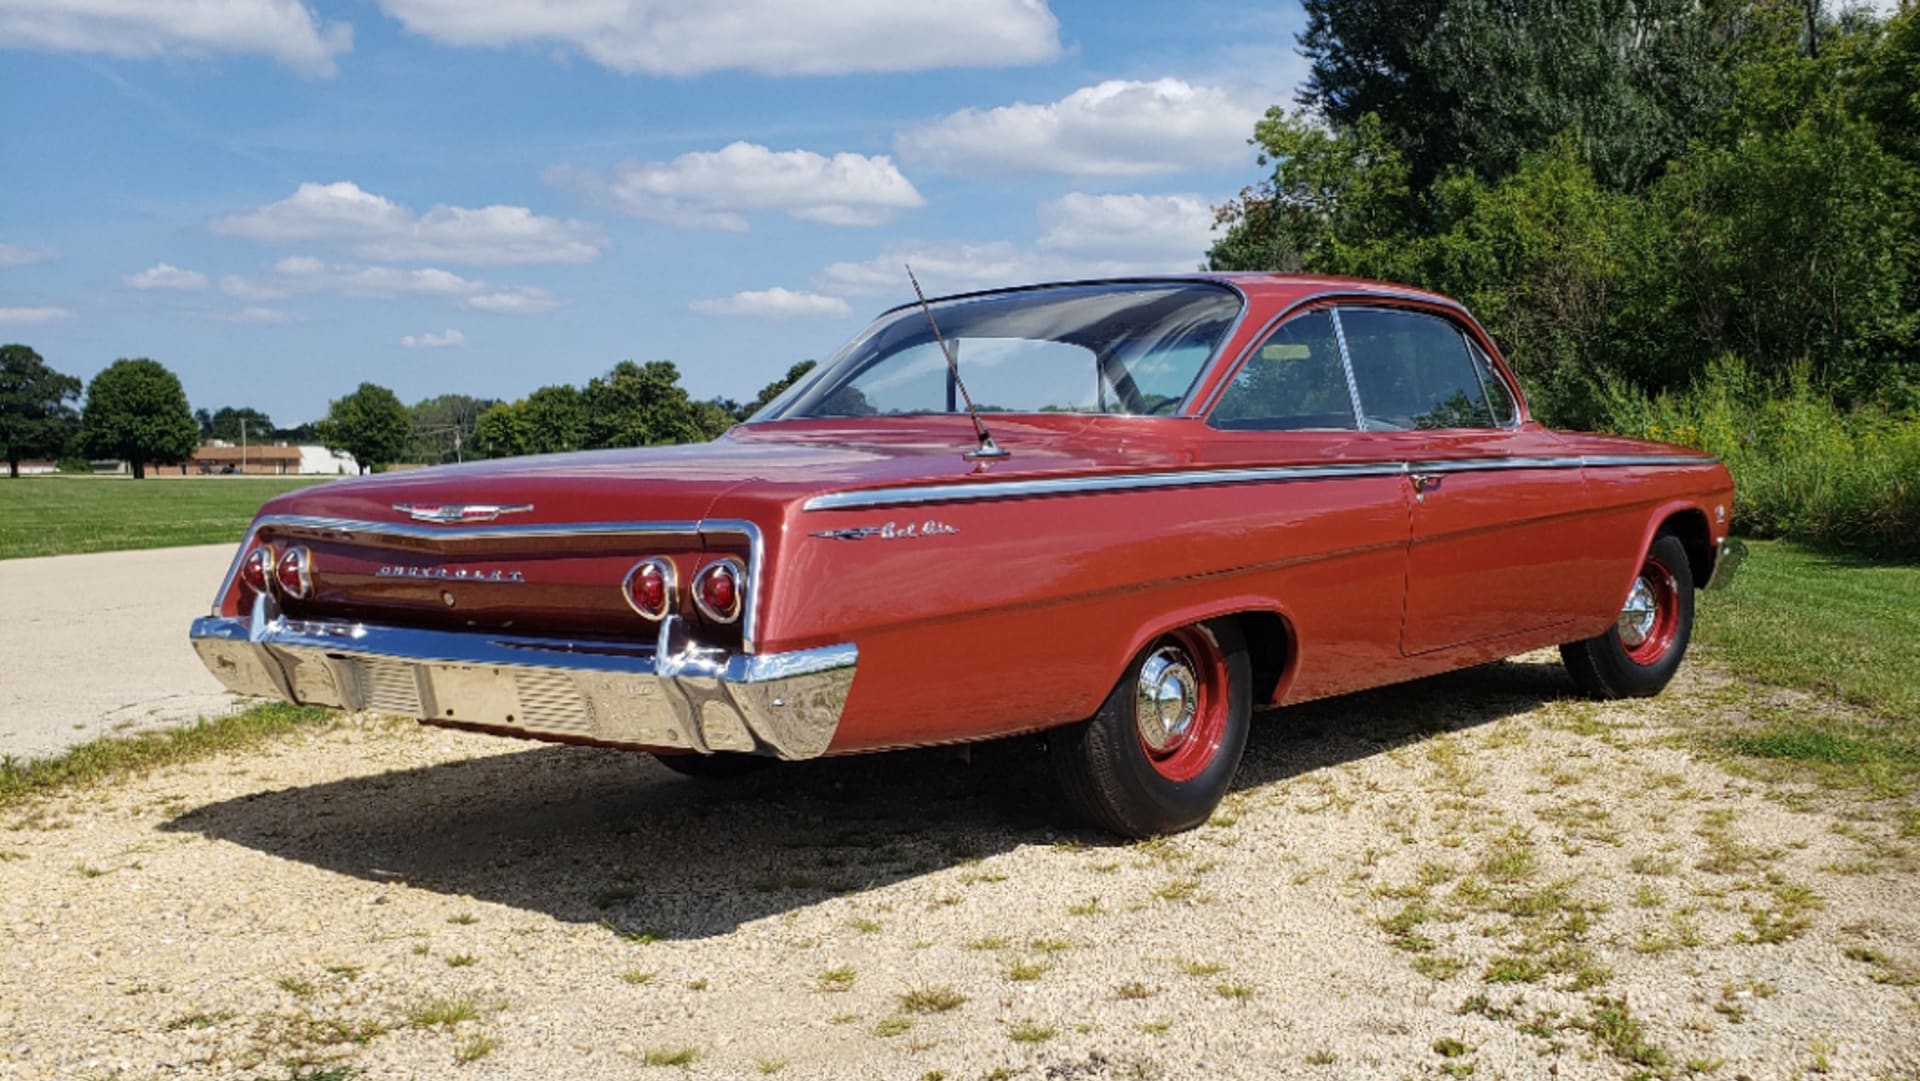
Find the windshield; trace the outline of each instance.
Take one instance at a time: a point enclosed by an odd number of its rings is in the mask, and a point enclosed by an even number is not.
[[[1243,302],[1234,290],[1207,283],[1115,283],[1044,288],[938,302],[931,309],[974,403],[981,412],[1146,414],[1175,414],[1237,317]],[[845,416],[874,416],[964,412],[964,406],[923,310],[914,305],[887,314],[808,379],[763,409],[753,421]]]

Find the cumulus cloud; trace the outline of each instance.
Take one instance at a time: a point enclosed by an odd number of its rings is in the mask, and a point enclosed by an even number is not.
[[[696,5],[679,0],[595,0],[565,4],[544,0],[378,0],[380,7],[410,31],[448,45],[490,47],[524,44],[569,46],[616,72],[685,76],[720,70],[744,70],[769,75],[828,75],[855,72],[898,72],[950,67],[999,67],[1048,61],[1059,55],[1058,22],[1043,0],[942,0],[938,3],[901,3],[896,0],[710,0]]]
[[[911,295],[904,267],[910,264],[929,294],[957,292],[1038,281],[1181,273],[1193,272],[1203,260],[1213,219],[1206,202],[1195,195],[1074,194],[1041,205],[1037,214],[1043,232],[1031,247],[1004,241],[965,243],[920,241],[891,245],[876,259],[830,263],[815,276],[814,286],[829,294],[890,296]]]
[[[287,199],[214,220],[213,231],[269,244],[315,243],[332,246],[369,260],[490,265],[585,263],[597,258],[607,243],[600,230],[588,223],[540,216],[525,207],[498,205],[476,208],[436,205],[423,214],[346,181],[302,184]]]
[[[140,272],[124,276],[123,281],[130,287],[143,290],[162,289],[193,291],[207,289],[208,281],[206,275],[196,271],[184,269],[162,262]]]
[[[0,242],[0,267],[15,267],[50,261],[57,257],[57,253],[51,248],[27,248]]]
[[[281,310],[257,306],[251,306],[238,309],[213,311],[206,313],[207,317],[218,321],[237,324],[260,325],[281,325],[299,321],[299,316]]]
[[[1150,82],[1113,80],[1080,89],[1053,103],[1021,103],[984,110],[966,109],[900,135],[896,145],[903,158],[949,172],[976,175],[1043,173],[1088,176],[1136,176],[1246,167],[1250,158],[1246,142],[1264,107],[1251,97],[1240,98],[1220,88],[1193,85],[1179,79],[1165,78]]]
[[[434,333],[430,332],[419,335],[404,335],[401,339],[401,346],[410,349],[432,349],[464,346],[467,340],[465,335],[457,329],[449,328],[443,333]]]
[[[1197,195],[1088,194],[1074,193],[1041,205],[1038,215],[1044,230],[1036,245],[1042,250],[1063,257],[1091,262],[1155,268],[1165,272],[1193,270],[1202,262],[1211,240],[1215,217],[1209,204]]]
[[[718,151],[687,153],[667,162],[628,162],[617,167],[609,177],[563,165],[548,171],[547,178],[555,185],[589,194],[628,214],[686,227],[746,231],[748,212],[780,211],[801,220],[839,226],[871,226],[886,223],[897,212],[922,206],[925,200],[888,157],[841,153],[829,157],[807,150],[775,151],[760,145],[737,141]]]
[[[0,324],[25,325],[41,325],[67,319],[73,317],[73,311],[59,307],[0,307]]]
[[[779,319],[847,316],[851,311],[846,301],[838,297],[777,287],[764,290],[738,292],[726,297],[693,300],[690,306],[694,312],[705,315]]]
[[[467,309],[514,314],[544,314],[560,306],[561,301],[545,289],[530,287],[499,287],[437,268],[403,268],[327,263],[309,256],[294,256],[279,260],[262,276],[227,275],[220,280],[221,291],[241,301],[271,301],[298,295],[330,293],[357,299],[389,299],[401,297],[441,298]]]
[[[299,0],[7,0],[0,4],[0,41],[9,47],[61,52],[97,53],[134,58],[236,54],[268,56],[308,76],[331,76],[337,72],[336,57],[352,49],[352,27],[341,23],[322,24]]]

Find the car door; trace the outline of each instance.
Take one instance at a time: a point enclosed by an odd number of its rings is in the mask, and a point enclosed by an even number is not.
[[[1592,571],[1590,545],[1577,517],[1584,501],[1584,476],[1577,457],[1561,454],[1558,436],[1520,421],[1517,398],[1499,370],[1463,326],[1432,310],[1351,304],[1337,309],[1363,428],[1382,454],[1405,462],[1412,500],[1401,650],[1409,656],[1572,621],[1580,609],[1580,584]]]

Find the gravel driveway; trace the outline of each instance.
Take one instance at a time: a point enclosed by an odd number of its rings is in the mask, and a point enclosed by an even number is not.
[[[1538,657],[1261,717],[1236,792],[1212,824],[1172,840],[1123,845],[1067,826],[1030,740],[979,747],[965,764],[934,751],[798,764],[728,785],[678,780],[643,756],[500,741],[363,716],[274,747],[0,813],[0,1078],[790,1078],[1749,1077],[1920,1076],[1920,910],[1912,811],[1821,790],[1771,787],[1683,749],[1701,715],[1738,713],[1747,693],[1696,668],[1658,701],[1602,706],[1574,700],[1559,668]]]

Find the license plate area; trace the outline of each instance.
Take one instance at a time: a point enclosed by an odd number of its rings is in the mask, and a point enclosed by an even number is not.
[[[498,667],[447,665],[427,669],[432,715],[437,719],[478,724],[524,724],[526,717],[516,678],[510,670]]]

